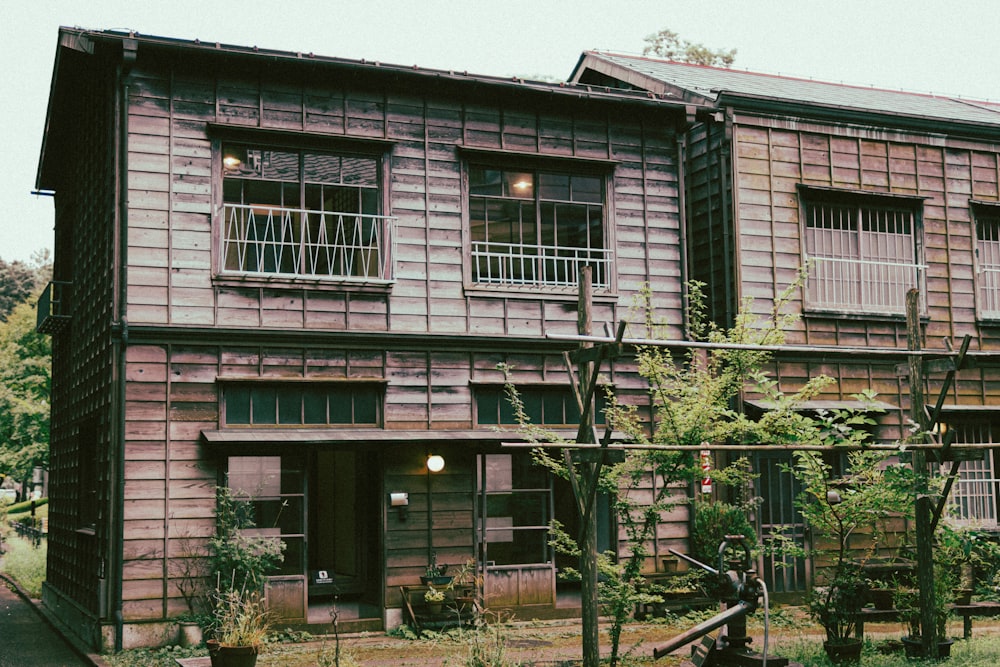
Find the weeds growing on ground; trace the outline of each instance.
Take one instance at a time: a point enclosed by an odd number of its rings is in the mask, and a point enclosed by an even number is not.
[[[47,546],[44,539],[38,547],[33,546],[31,542],[12,535],[4,539],[4,547],[5,553],[3,561],[4,571],[20,585],[30,597],[38,599],[41,595],[42,585],[46,575],[46,562]]]

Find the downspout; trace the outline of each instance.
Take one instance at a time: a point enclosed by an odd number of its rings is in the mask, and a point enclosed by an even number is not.
[[[125,458],[125,404],[126,400],[125,371],[128,337],[127,308],[127,230],[128,218],[127,189],[128,167],[127,156],[128,120],[128,79],[137,55],[137,40],[123,39],[122,63],[119,69],[116,105],[114,162],[116,174],[116,189],[115,196],[117,219],[114,228],[114,265],[117,269],[114,287],[117,319],[112,322],[112,332],[119,331],[113,371],[113,381],[118,390],[114,412],[114,421],[116,425],[116,442],[112,443],[114,477],[114,488],[111,549],[111,573],[113,584],[113,607],[115,634],[114,649],[116,654],[123,650],[123,578]]]
[[[688,107],[685,123],[676,129],[676,156],[678,179],[678,199],[680,270],[682,305],[682,329],[685,338],[689,337],[688,309],[686,305],[688,301],[688,284],[689,280],[688,265],[689,250],[687,244],[687,226],[689,217],[687,209],[686,184],[686,147],[687,131],[695,122],[693,107]]]

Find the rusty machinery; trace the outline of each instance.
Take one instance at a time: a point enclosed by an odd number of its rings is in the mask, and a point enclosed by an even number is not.
[[[718,553],[718,569],[671,549],[671,553],[708,572],[710,576],[709,593],[725,604],[726,608],[716,616],[693,627],[665,643],[653,648],[654,659],[658,659],[687,644],[702,638],[701,643],[692,649],[691,660],[683,664],[688,667],[803,667],[798,663],[792,663],[786,658],[767,655],[767,642],[768,620],[766,616],[767,592],[764,582],[759,579],[753,566],[749,546],[744,535],[727,535],[720,545]],[[748,648],[753,639],[747,635],[746,617],[757,609],[762,598],[765,605],[765,634],[763,652],[758,654]],[[726,561],[731,547],[739,547],[740,557]],[[710,632],[727,625],[725,633],[717,637],[708,637]]]

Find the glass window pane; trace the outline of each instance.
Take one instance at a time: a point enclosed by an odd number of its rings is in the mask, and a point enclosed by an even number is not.
[[[377,409],[378,397],[378,392],[374,387],[357,389],[354,393],[354,424],[376,424],[378,411]]]
[[[532,199],[534,198],[534,180],[533,175],[529,172],[504,172],[504,196]]]
[[[481,425],[498,425],[498,415],[499,390],[483,388],[476,391],[477,415],[477,423]]]
[[[276,405],[276,392],[274,388],[260,387],[254,387],[252,393],[252,422],[255,424],[277,424]]]
[[[223,174],[228,177],[251,178],[259,178],[261,174],[261,151],[242,144],[225,144],[222,151],[223,167]]]
[[[227,424],[250,424],[250,390],[246,387],[227,387],[225,390],[225,406],[226,412],[225,419]]]
[[[227,485],[237,496],[266,497],[277,497],[281,490],[281,456],[231,456],[228,461],[228,478]]]
[[[377,161],[373,158],[351,157],[344,157],[342,160],[342,180],[343,184],[374,187],[378,185],[378,178]]]
[[[517,422],[513,407],[506,392],[502,392],[499,398],[499,418],[501,424],[516,424]]]
[[[582,205],[560,204],[555,206],[555,212],[557,232],[557,245],[562,247],[581,248],[587,247],[589,236],[589,230],[587,218],[587,207]]]
[[[568,201],[571,199],[570,190],[570,175],[539,173],[539,199]]]
[[[598,177],[577,175],[572,177],[572,201],[580,202],[603,203],[602,190],[602,180]]]
[[[352,403],[350,395],[345,395],[344,390],[335,388],[330,390],[329,397],[330,424],[352,424]]]
[[[309,424],[325,424],[327,419],[326,412],[326,392],[314,389],[304,392],[304,423]]]
[[[551,425],[560,424],[566,424],[563,412],[563,398],[559,393],[550,391],[544,393],[544,420],[542,423]]]
[[[542,394],[536,391],[523,391],[520,395],[524,407],[524,411],[531,424],[543,424],[542,399]]]
[[[305,153],[303,157],[304,181],[312,183],[337,184],[341,183],[341,157],[334,155],[319,153]]]
[[[299,173],[299,154],[296,152],[292,152],[272,150],[262,151],[263,177],[267,179],[298,182],[300,180]]]
[[[303,422],[302,415],[302,407],[303,393],[301,389],[294,387],[283,387],[278,390],[277,394],[279,410],[279,423],[284,424],[300,424]]]
[[[490,170],[479,167],[469,167],[469,180],[470,194],[475,195],[501,196],[503,194],[501,177],[503,172],[496,170]]]
[[[303,574],[305,569],[305,559],[304,538],[300,537],[283,537],[281,538],[285,545],[284,556],[277,573],[283,575],[296,575]]]

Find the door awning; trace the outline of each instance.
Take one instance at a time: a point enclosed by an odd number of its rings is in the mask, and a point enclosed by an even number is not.
[[[506,441],[527,439],[516,431],[478,430],[435,431],[421,430],[343,429],[328,429],[229,428],[231,429],[204,430],[200,433],[203,444],[210,446],[298,445],[321,444],[329,445],[366,443],[391,445],[413,443],[478,442],[500,443]],[[575,431],[552,431],[562,437],[572,438],[576,435]]]

